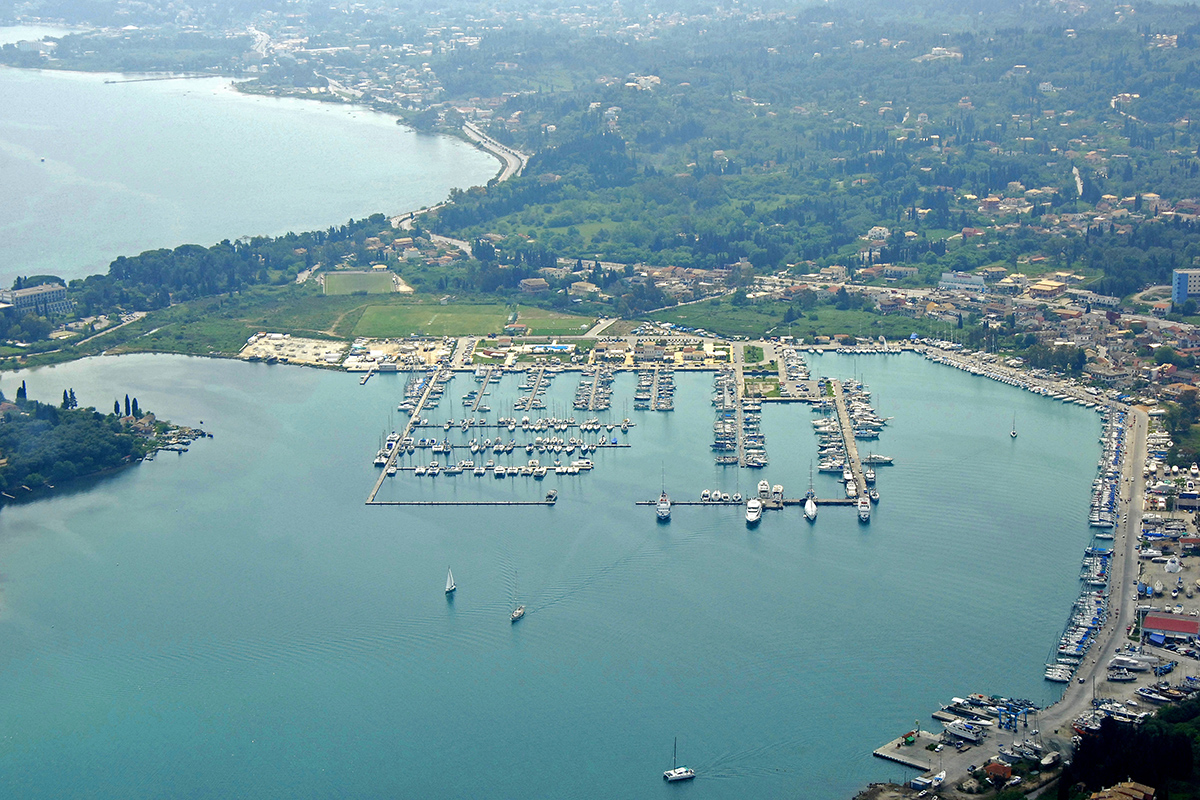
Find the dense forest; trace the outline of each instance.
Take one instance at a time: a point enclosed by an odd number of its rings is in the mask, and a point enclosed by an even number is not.
[[[17,392],[15,404],[9,404],[3,412],[0,424],[0,492],[4,492],[3,500],[12,499],[32,490],[126,465],[144,456],[150,446],[150,438],[130,428],[128,420],[143,413],[127,397],[128,413],[119,415],[120,405],[115,403],[113,413],[101,413],[92,408],[79,408],[73,390],[65,390],[62,405],[58,406],[27,399],[24,382]]]

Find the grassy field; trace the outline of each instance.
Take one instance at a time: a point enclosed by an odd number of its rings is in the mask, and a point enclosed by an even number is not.
[[[511,312],[507,307],[497,304],[468,305],[404,304],[406,305],[367,306],[353,330],[353,335],[379,338],[403,336],[419,333],[436,336],[481,335],[501,332]]]
[[[535,307],[519,307],[518,322],[529,326],[531,335],[546,336],[581,335],[591,328],[595,322],[595,318],[564,314]]]
[[[900,316],[882,316],[869,311],[839,310],[831,306],[820,306],[791,323],[782,323],[785,304],[771,302],[735,306],[725,300],[716,305],[710,301],[666,310],[651,315],[653,319],[687,326],[729,336],[789,335],[808,339],[820,335],[848,334],[874,338],[882,335],[891,340],[906,337],[915,332],[920,334],[947,330],[947,323],[918,320]]]
[[[519,308],[497,304],[461,304],[443,305],[411,304],[368,305],[352,331],[354,336],[391,337],[420,333],[441,336],[501,334],[511,315],[519,310],[518,321],[529,326],[531,335],[546,336],[577,335],[589,329],[594,322],[594,318],[569,315],[537,308]]]
[[[334,272],[326,275],[324,281],[326,295],[349,295],[357,293],[378,294],[385,294],[393,292],[394,286],[391,273],[386,271],[368,273],[346,272]]]

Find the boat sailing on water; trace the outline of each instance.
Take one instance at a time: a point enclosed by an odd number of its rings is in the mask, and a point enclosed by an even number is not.
[[[1014,412],[1012,426],[1010,432],[1010,437],[1014,439],[1017,438],[1017,432],[1015,426],[1015,414]]]
[[[523,617],[525,613],[525,606],[519,605],[511,614],[510,621],[514,623]]]
[[[448,567],[448,572],[447,576],[445,592],[446,594],[450,594],[456,591],[456,585],[453,578],[452,572]]]
[[[681,781],[693,779],[697,776],[695,770],[685,766],[679,766],[677,763],[677,736],[673,749],[673,767],[669,770],[663,772],[663,779],[669,782]]]

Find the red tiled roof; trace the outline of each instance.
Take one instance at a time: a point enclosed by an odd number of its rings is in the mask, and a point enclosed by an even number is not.
[[[1200,619],[1194,618],[1185,618],[1174,615],[1148,613],[1143,623],[1143,629],[1161,631],[1195,636],[1200,634]]]

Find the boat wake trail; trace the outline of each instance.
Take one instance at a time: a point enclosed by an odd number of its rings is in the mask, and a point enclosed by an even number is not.
[[[590,574],[563,587],[547,588],[536,594],[530,609],[539,611],[551,608],[571,599],[583,591],[592,588],[614,574],[624,575],[627,567],[639,562],[648,562],[658,557],[660,553],[646,552],[647,547],[656,537],[656,533],[652,532],[627,553],[616,560],[599,568]]]
[[[516,564],[511,552],[503,540],[501,540],[497,560],[502,584],[507,591],[510,604],[516,601],[517,594],[518,576]]]

